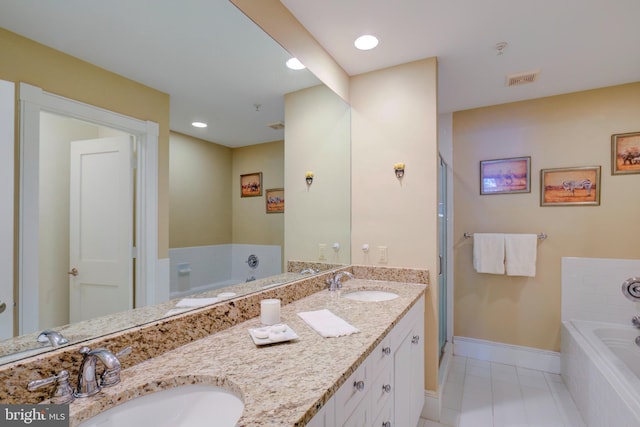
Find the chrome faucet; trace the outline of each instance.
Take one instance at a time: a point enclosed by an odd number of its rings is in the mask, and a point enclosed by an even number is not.
[[[342,271],[337,273],[331,278],[327,279],[326,283],[329,285],[329,291],[335,291],[341,288],[342,288],[342,284],[341,279],[345,276],[350,277],[348,278],[352,279],[355,277],[350,272],[344,271]]]
[[[319,271],[312,268],[305,268],[307,269],[302,269],[300,272],[300,274],[304,275],[307,274],[315,274]]]
[[[62,336],[62,334],[53,330],[45,330],[39,334],[37,338],[37,342],[45,344],[48,343],[53,347],[57,347],[61,345],[68,344],[69,340]]]
[[[106,387],[114,385],[120,382],[120,376],[121,366],[119,358],[128,354],[131,352],[131,347],[127,347],[114,355],[108,350],[104,348],[100,348],[93,350],[86,346],[80,348],[80,353],[84,356],[79,371],[77,388],[73,395],[76,397],[89,397],[99,392],[102,387]],[[98,359],[104,366],[104,370],[100,377],[100,383],[96,375],[96,365]]]

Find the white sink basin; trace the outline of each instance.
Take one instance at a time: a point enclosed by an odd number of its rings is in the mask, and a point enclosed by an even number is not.
[[[138,427],[142,426],[165,427],[235,427],[242,414],[244,405],[240,398],[222,388],[211,385],[201,384],[180,386],[139,397],[107,410],[81,423],[78,427]]]
[[[358,301],[375,302],[392,300],[398,297],[398,295],[392,292],[371,290],[363,290],[359,291],[356,291],[345,294],[342,296],[345,298]]]

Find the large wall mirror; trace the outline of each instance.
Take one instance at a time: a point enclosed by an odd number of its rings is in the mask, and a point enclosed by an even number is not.
[[[169,290],[152,305],[146,304],[153,299],[140,290],[136,270],[146,266],[125,260],[124,274],[113,279],[120,293],[107,294],[104,286],[91,290],[74,288],[74,269],[114,270],[103,265],[78,267],[73,259],[77,242],[97,258],[116,249],[103,244],[116,229],[135,253],[137,231],[146,225],[136,197],[141,185],[136,172],[115,174],[124,187],[118,188],[98,173],[114,162],[131,164],[145,147],[142,134],[107,122],[75,117],[44,108],[37,112],[38,143],[34,166],[38,196],[35,202],[26,204],[24,181],[20,183],[19,225],[35,227],[25,233],[37,233],[38,246],[34,253],[19,244],[15,258],[37,266],[32,279],[38,288],[38,298],[28,310],[37,312],[37,322],[19,318],[15,328],[22,331],[21,336],[3,341],[0,364],[50,350],[52,341],[38,335],[47,328],[59,331],[73,343],[145,323],[207,303],[268,288],[350,262],[350,106],[307,72],[308,76],[298,81],[286,92],[276,94],[284,129],[276,129],[273,138],[249,140],[235,147],[211,141],[172,127],[169,156]],[[242,176],[254,174],[260,177],[260,196],[242,197]],[[285,212],[268,212],[269,195],[274,198],[283,196]],[[96,214],[94,218],[74,216],[73,209],[83,203],[94,203],[95,207],[81,211]],[[126,220],[112,220],[118,212],[105,209],[123,203]],[[92,192],[81,192],[88,188],[109,193],[114,199],[91,198]],[[272,59],[280,64],[288,55],[277,45],[280,52]],[[255,33],[255,24],[242,15],[245,26]],[[239,14],[232,4],[225,1],[218,5]],[[315,178],[311,185],[306,180],[307,171],[313,171]],[[114,154],[126,151],[134,160]],[[103,162],[96,153],[110,153]],[[254,80],[261,81],[259,68]],[[20,275],[32,270],[19,268]],[[234,134],[229,120],[228,134]],[[230,38],[221,32],[219,39]],[[81,187],[72,183],[80,179]],[[276,44],[260,31],[261,36]],[[248,38],[243,43],[255,42]]]

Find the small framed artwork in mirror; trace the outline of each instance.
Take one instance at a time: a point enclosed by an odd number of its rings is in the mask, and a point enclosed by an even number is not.
[[[615,134],[611,136],[612,156],[612,175],[623,174],[636,174],[640,173],[640,132],[633,132],[631,133]]]
[[[285,206],[284,189],[282,188],[278,188],[274,189],[266,189],[266,213],[284,213]]]
[[[480,161],[480,195],[495,194],[524,193],[530,193],[530,167],[531,157],[520,157],[514,158]]]
[[[257,173],[244,174],[240,176],[241,184],[241,197],[251,197],[262,196],[262,172],[255,172]]]
[[[593,205],[600,205],[600,178],[601,166],[595,166],[593,167],[581,167],[567,168],[541,169],[541,206]]]

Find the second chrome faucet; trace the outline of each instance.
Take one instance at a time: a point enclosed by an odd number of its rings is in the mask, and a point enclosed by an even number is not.
[[[74,397],[86,397],[91,396],[99,392],[102,387],[107,387],[117,384],[120,380],[121,364],[119,358],[131,353],[131,347],[127,347],[114,355],[113,353],[104,348],[100,348],[93,350],[85,346],[80,349],[80,353],[84,356],[78,374],[78,382],[76,390],[74,393]],[[98,359],[104,366],[104,370],[98,381],[96,370],[96,366]]]

